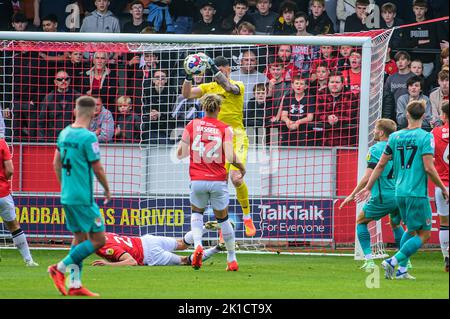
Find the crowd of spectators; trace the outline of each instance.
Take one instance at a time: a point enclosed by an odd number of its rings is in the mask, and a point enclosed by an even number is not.
[[[101,142],[145,142],[161,144],[175,143],[178,129],[184,127],[191,119],[202,116],[197,99],[184,99],[180,90],[184,76],[183,61],[189,50],[155,50],[141,54],[112,52],[89,52],[57,50],[31,50],[3,51],[1,59],[2,97],[0,119],[0,134],[20,138],[25,141],[54,142],[59,132],[72,121],[74,100],[83,93],[97,97],[97,111],[91,127]],[[10,31],[147,33],[265,35],[310,36],[393,28],[407,23],[422,22],[448,15],[448,2],[436,0],[387,1],[361,0],[330,1],[320,0],[144,0],[140,1],[114,0],[52,1],[42,0],[0,1],[0,30]],[[356,146],[361,80],[361,50],[350,46],[272,45],[206,49],[206,53],[212,57],[224,55],[232,66],[231,79],[245,82],[244,121],[247,128],[264,127],[266,142],[270,142],[276,132],[281,145]],[[385,63],[382,116],[396,121],[401,129],[406,123],[404,111],[409,101],[423,99],[428,103],[423,129],[430,130],[439,123],[440,106],[448,97],[448,20],[394,29]],[[212,81],[211,75],[207,74],[193,77],[196,84]]]

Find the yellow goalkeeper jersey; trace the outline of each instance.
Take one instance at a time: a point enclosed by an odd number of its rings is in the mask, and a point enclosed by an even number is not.
[[[239,129],[244,129],[243,121],[244,101],[244,92],[245,88],[243,82],[239,81],[235,81],[230,79],[231,84],[239,86],[240,90],[240,94],[238,95],[226,91],[216,82],[207,83],[199,85],[203,95],[206,94],[217,94],[222,96],[223,100],[220,113],[219,114],[218,119],[229,125],[234,129],[241,128]]]

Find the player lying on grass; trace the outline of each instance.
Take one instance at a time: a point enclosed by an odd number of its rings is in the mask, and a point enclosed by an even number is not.
[[[188,232],[183,239],[178,239],[167,237],[149,235],[149,234],[139,237],[123,236],[113,233],[106,233],[106,242],[104,246],[95,253],[98,255],[106,260],[96,260],[91,264],[94,266],[160,266],[183,265],[191,265],[192,255],[188,256],[182,256],[174,254],[173,251],[186,249],[193,244],[193,236],[192,232]],[[224,250],[224,247],[218,245],[204,251],[203,262],[215,254]],[[204,233],[217,228],[217,223],[212,222],[208,222],[203,229]]]
[[[217,119],[222,106],[222,98],[216,94],[206,94],[199,100],[205,114],[205,118],[192,120],[186,127],[177,149],[177,158],[182,159],[189,156],[190,160],[189,172],[191,181],[190,188],[190,201],[192,210],[191,219],[191,228],[193,236],[195,251],[193,256],[192,265],[194,269],[199,269],[202,264],[203,247],[202,241],[203,214],[209,201],[220,226],[227,251],[227,271],[238,271],[238,266],[235,251],[235,237],[234,230],[228,216],[229,195],[227,182],[228,176],[225,166],[225,160],[239,169],[241,179],[245,174],[245,167],[240,161],[233,149],[233,131],[229,126]]]
[[[372,188],[377,180],[382,174],[389,161],[393,160],[396,185],[395,195],[402,218],[405,222],[407,229],[402,238],[400,250],[394,256],[383,261],[382,265],[385,270],[385,278],[394,279],[395,266],[400,265],[395,275],[395,279],[416,279],[407,273],[407,260],[420,249],[423,244],[427,242],[431,235],[432,219],[431,205],[428,196],[428,177],[441,189],[443,197],[447,203],[449,195],[447,190],[436,170],[433,159],[435,146],[433,135],[420,128],[425,115],[425,101],[412,101],[407,106],[407,115],[408,124],[407,128],[391,134],[383,154],[372,174],[365,188],[358,193],[355,197],[357,201],[364,201],[370,196]]]
[[[401,218],[395,198],[395,182],[392,161],[389,161],[380,177],[376,182],[376,186],[372,188],[371,198],[363,207],[357,218],[357,236],[365,257],[365,262],[361,269],[373,269],[375,265],[371,251],[370,234],[368,230],[368,223],[374,220],[378,220],[387,215],[390,215],[390,222],[397,247],[400,248],[400,244],[404,231],[401,225]],[[350,195],[343,201],[339,208],[340,210],[347,204],[355,199],[355,195],[366,186],[373,171],[381,157],[386,146],[389,136],[398,129],[394,121],[387,119],[378,119],[374,129],[374,138],[377,143],[370,148],[367,157],[367,167],[364,175],[361,180]]]

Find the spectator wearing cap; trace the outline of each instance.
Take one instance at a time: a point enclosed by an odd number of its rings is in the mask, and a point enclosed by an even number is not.
[[[11,25],[12,27],[12,31],[22,32],[23,31],[32,31],[33,29],[34,28],[30,28],[28,19],[26,17],[24,14],[19,12],[13,15]]]
[[[221,24],[221,29],[224,34],[237,34],[237,30],[240,25],[244,22],[248,22],[254,24],[253,18],[247,14],[249,8],[247,0],[235,0],[233,7],[234,14],[231,15],[224,19]]]
[[[0,31],[8,31],[9,27],[10,27],[11,17],[12,17],[14,13],[13,8],[11,1],[7,0],[5,1],[0,1]]]
[[[141,33],[144,28],[151,26],[149,22],[144,20],[143,14],[144,10],[144,6],[143,2],[139,0],[134,0],[130,5],[130,12],[132,17],[131,21],[129,21],[124,25],[123,29],[123,33]]]
[[[94,5],[95,3],[96,9],[90,15],[85,17],[81,26],[80,32],[87,32],[110,33],[120,33],[120,23],[119,21],[108,8],[110,3],[109,1],[105,0],[95,0]]]
[[[272,6],[272,0],[256,0],[256,11],[251,15],[254,21],[255,26],[257,35],[262,35],[266,34],[267,35],[272,34],[273,30],[273,25],[278,17],[276,13],[271,10]]]
[[[147,19],[153,26],[156,32],[161,33],[175,33],[175,28],[173,22],[172,16],[170,14],[169,9],[169,5],[173,0],[152,0],[148,7],[149,13]]]
[[[193,25],[193,34],[221,34],[220,22],[215,17],[216,11],[214,3],[210,1],[206,1],[200,5],[200,9],[201,19]]]

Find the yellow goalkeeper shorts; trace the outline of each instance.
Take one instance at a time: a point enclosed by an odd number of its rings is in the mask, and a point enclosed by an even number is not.
[[[248,152],[249,142],[245,129],[239,128],[233,128],[234,135],[233,136],[233,147],[234,151],[242,164],[246,166]],[[228,162],[226,162],[225,166],[228,173],[231,170],[237,170],[239,169],[232,165]]]

